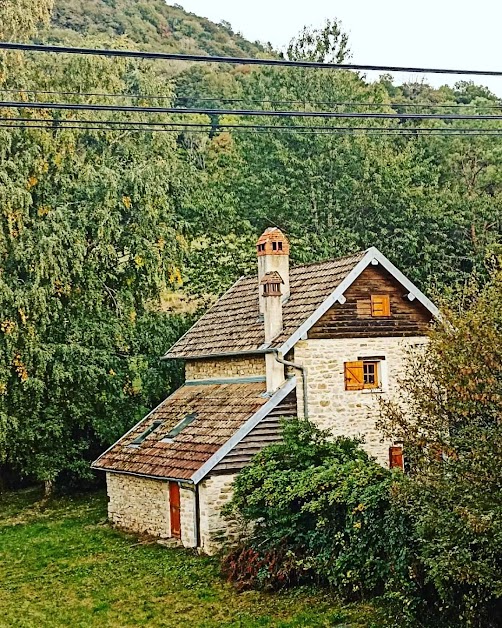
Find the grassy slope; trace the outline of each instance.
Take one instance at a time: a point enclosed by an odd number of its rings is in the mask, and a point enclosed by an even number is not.
[[[85,35],[105,35],[109,37],[126,36],[130,40],[136,42],[143,48],[151,48],[168,52],[203,53],[215,55],[244,56],[254,57],[264,53],[261,45],[250,42],[224,25],[214,23],[207,19],[185,11],[179,6],[168,6],[164,0],[56,0],[52,20],[52,35],[57,38],[63,38],[75,32]]]
[[[211,628],[276,627],[379,626],[371,617],[371,609],[362,606],[342,607],[326,594],[304,590],[272,595],[255,592],[237,593],[219,578],[217,561],[185,550],[164,548],[154,544],[139,543],[137,538],[114,531],[107,525],[105,500],[102,494],[60,499],[45,507],[40,507],[38,492],[31,490],[0,496],[0,627],[41,627],[70,626],[74,627],[183,626]]]

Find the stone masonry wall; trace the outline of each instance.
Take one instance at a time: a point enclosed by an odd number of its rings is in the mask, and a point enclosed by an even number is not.
[[[217,552],[225,542],[233,540],[237,535],[237,527],[223,518],[221,511],[222,507],[229,501],[232,495],[232,484],[237,474],[229,474],[227,475],[214,475],[207,478],[199,485],[200,525],[200,531],[201,549],[206,553],[211,555]]]
[[[398,380],[404,372],[407,352],[410,348],[427,342],[426,336],[401,338],[394,337],[378,338],[309,339],[295,344],[295,362],[307,366],[309,418],[323,429],[330,429],[334,435],[355,436],[364,434],[366,442],[364,446],[366,450],[383,464],[388,466],[388,449],[391,442],[381,442],[382,435],[376,428],[375,424],[379,417],[379,398],[387,399],[400,394]],[[344,362],[354,361],[361,357],[374,357],[385,356],[384,392],[376,392],[369,390],[345,391]],[[298,402],[298,416],[303,416],[303,394],[301,378],[298,378],[297,398]]]
[[[188,488],[181,486],[180,489],[180,511],[181,533],[181,540],[184,547],[195,547],[197,546],[195,522],[196,513],[195,502],[195,494],[193,488]]]
[[[208,379],[215,378],[232,378],[256,376],[265,376],[265,361],[263,357],[256,357],[251,356],[242,358],[238,357],[216,359],[190,360],[186,362],[185,371],[186,380]]]
[[[107,473],[108,511],[109,518],[115,525],[133,532],[165,538],[170,537],[169,502],[169,486],[167,482],[114,473]]]

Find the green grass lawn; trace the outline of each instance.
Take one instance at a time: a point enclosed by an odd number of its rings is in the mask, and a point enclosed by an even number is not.
[[[46,506],[39,502],[40,494],[34,489],[0,496],[0,626],[17,627],[71,627],[186,626],[191,628],[236,627],[329,627],[333,626],[376,627],[380,625],[373,610],[365,605],[343,606],[324,592],[302,589],[272,595],[256,592],[237,593],[219,577],[218,560],[197,555],[189,550],[165,548],[113,530],[106,522],[106,503],[103,493],[55,500]]]

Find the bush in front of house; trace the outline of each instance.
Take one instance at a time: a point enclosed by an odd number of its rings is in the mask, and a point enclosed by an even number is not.
[[[414,605],[418,599],[415,594],[420,584],[420,568],[414,565],[412,548],[405,543],[411,536],[411,523],[399,505],[393,501],[392,494],[398,475],[385,469],[368,456],[357,440],[345,438],[329,439],[329,433],[316,428],[313,423],[303,419],[291,419],[283,422],[283,442],[269,446],[256,455],[252,463],[240,473],[235,482],[233,500],[227,508],[227,514],[239,517],[252,526],[252,533],[243,544],[224,558],[222,571],[241,588],[256,588],[275,589],[307,582],[314,582],[329,585],[349,600],[384,594],[389,590],[399,589]]]
[[[502,270],[492,272],[490,281],[481,287],[475,283],[465,287],[460,298],[442,308],[443,319],[432,332],[427,349],[415,355],[400,383],[400,398],[385,404],[381,428],[405,441],[411,473],[397,495],[412,517],[419,561],[423,566],[427,581],[437,594],[436,614],[455,626],[502,627]],[[502,256],[498,263],[502,268]]]

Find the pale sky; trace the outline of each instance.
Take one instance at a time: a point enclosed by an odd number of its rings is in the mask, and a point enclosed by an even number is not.
[[[336,3],[326,0],[254,0],[245,2],[237,0],[179,0],[179,4],[186,10],[208,18],[215,22],[225,20],[231,23],[233,29],[253,41],[271,42],[276,48],[283,49],[294,35],[305,25],[320,26],[326,18],[341,18],[345,30],[349,33],[353,58],[350,62],[364,64],[410,66],[487,70],[502,70],[502,3],[498,0],[419,0],[413,3],[405,0],[340,0]],[[489,88],[502,97],[502,78],[466,77]],[[461,78],[457,76],[427,75],[428,82],[434,85],[452,84]],[[421,75],[400,75],[395,78],[400,81],[412,80]]]

